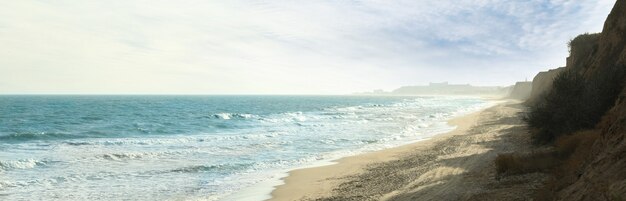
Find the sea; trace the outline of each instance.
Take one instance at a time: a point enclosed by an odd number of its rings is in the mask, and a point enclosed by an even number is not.
[[[134,96],[112,95],[108,96],[38,95],[0,95],[0,200],[263,200],[268,198],[273,186],[280,184],[287,171],[304,167],[328,164],[339,158],[398,146],[426,139],[454,129],[446,120],[491,106],[490,101],[474,97],[432,96],[242,96],[166,96],[156,95]]]

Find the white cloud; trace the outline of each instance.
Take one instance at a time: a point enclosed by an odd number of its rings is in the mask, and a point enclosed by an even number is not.
[[[137,1],[8,1],[0,4],[0,92],[7,93],[344,93],[436,81],[469,82],[473,84],[506,84],[532,76],[539,70],[564,64],[567,40],[580,33],[600,31],[603,22],[614,2],[610,0],[500,1],[483,0],[415,1],[406,0],[390,1],[376,0],[354,1]]]

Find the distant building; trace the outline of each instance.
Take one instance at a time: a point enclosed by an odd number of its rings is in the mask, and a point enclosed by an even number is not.
[[[430,85],[428,86],[433,87],[443,87],[448,86],[448,82],[446,81],[447,82],[435,83],[432,82],[428,84]]]
[[[381,89],[376,89],[378,90],[374,90],[373,93],[376,94],[380,94],[387,93],[385,91]]]
[[[433,83],[434,82],[429,83],[428,87],[469,87],[472,85],[468,84],[449,84],[449,82],[445,81],[447,82]]]

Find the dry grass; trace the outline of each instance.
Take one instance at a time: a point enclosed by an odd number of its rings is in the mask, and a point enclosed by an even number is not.
[[[558,139],[555,145],[559,153],[564,159],[563,163],[559,166],[558,170],[553,173],[559,179],[554,186],[557,191],[573,183],[582,175],[584,166],[588,163],[591,155],[591,148],[594,142],[600,137],[600,133],[595,130],[587,130],[574,133],[574,134],[562,137]]]
[[[586,159],[593,144],[600,136],[600,132],[597,130],[583,130],[585,131],[580,131],[573,134],[560,137],[555,143],[555,147],[560,156],[567,158],[566,163],[567,161],[576,162],[580,161],[579,159]]]
[[[554,151],[548,150],[543,151],[537,151],[529,153],[514,153],[500,154],[496,157],[495,161],[496,169],[498,177],[508,175],[524,174],[528,173],[539,172],[549,172],[554,167],[558,164],[559,160],[557,156]]]
[[[591,148],[595,142],[600,136],[600,132],[597,130],[583,130],[570,135],[560,136],[555,143],[555,148],[556,154],[560,159],[560,164],[556,167],[552,173],[553,177],[548,180],[543,188],[538,190],[534,199],[539,201],[546,200],[554,200],[556,193],[561,190],[577,181],[582,174],[585,166],[588,162],[593,153],[592,153]]]

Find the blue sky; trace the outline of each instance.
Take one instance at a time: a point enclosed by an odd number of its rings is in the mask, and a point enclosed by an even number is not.
[[[150,93],[185,94],[339,94],[378,89],[390,90],[402,86],[444,81],[477,85],[509,85],[519,80],[530,79],[539,71],[564,65],[567,54],[567,41],[580,33],[601,31],[604,21],[615,0],[548,0],[507,1],[485,0],[453,0],[423,1],[419,0],[307,1],[141,1],[137,0],[111,1],[0,1],[0,93],[105,93],[109,94]]]

